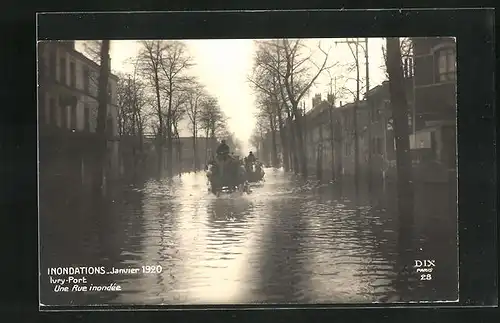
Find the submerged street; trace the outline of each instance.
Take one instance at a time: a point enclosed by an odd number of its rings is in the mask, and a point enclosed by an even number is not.
[[[41,215],[42,303],[68,305],[105,303],[120,304],[189,304],[358,303],[398,301],[398,291],[395,286],[397,253],[397,221],[386,205],[383,194],[359,195],[356,202],[351,190],[336,184],[318,184],[313,181],[302,182],[281,170],[266,169],[266,181],[252,186],[251,194],[232,193],[216,197],[208,192],[204,172],[183,174],[172,179],[150,180],[142,185],[131,185],[118,191],[112,202],[98,207],[91,203],[72,200],[41,204]],[[109,268],[140,268],[144,266],[160,266],[157,273],[121,274],[98,276],[87,276],[88,282],[95,285],[115,283],[123,288],[121,292],[54,293],[43,267],[102,266]],[[455,250],[453,236],[441,230],[439,244],[420,241],[428,259],[437,259],[438,267],[435,280],[425,282],[419,294],[424,300],[456,296],[456,258],[449,252]],[[431,221],[435,227],[447,226],[453,234],[453,218],[445,208],[448,200],[435,192],[431,193],[435,200],[427,200],[424,213],[439,219]],[[450,287],[438,276],[451,278]]]

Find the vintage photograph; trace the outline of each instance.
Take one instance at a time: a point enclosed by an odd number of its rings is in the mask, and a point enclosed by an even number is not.
[[[38,88],[40,308],[55,306],[116,305],[207,305],[354,304],[440,302],[458,302],[458,264],[456,92],[457,83],[456,38],[450,37],[359,38],[154,40],[67,40],[38,41]]]

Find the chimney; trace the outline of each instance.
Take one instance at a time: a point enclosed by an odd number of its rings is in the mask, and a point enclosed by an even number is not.
[[[314,98],[312,100],[312,108],[314,108],[321,103],[321,94],[315,94]]]
[[[327,102],[331,104],[333,106],[335,106],[335,98],[334,94],[331,94],[331,93],[327,95]]]

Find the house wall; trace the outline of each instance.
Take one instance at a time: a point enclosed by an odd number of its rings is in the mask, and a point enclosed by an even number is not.
[[[415,80],[416,113],[418,117],[417,122],[417,128],[420,129],[424,128],[426,122],[438,120],[447,120],[452,121],[456,120],[456,78],[449,80],[440,80],[438,70],[438,56],[441,50],[450,49],[456,52],[456,47],[455,40],[450,37],[418,37],[412,39],[414,44]]]
[[[82,145],[87,145],[77,138],[81,138],[71,133],[91,134],[96,132],[98,103],[97,99],[97,75],[99,71],[99,66],[81,53],[76,50],[66,42],[52,41],[48,42],[40,42],[38,48],[38,75],[39,94],[38,111],[40,130],[40,145],[45,150],[54,151],[55,147],[73,151],[73,157],[80,160],[69,160],[67,154],[63,154],[49,158],[47,154],[43,154],[44,158],[44,167],[50,168],[59,159],[64,164],[84,165],[84,160],[90,153]],[[118,110],[116,104],[116,93],[117,77],[112,75],[109,79],[109,91],[110,95],[108,107],[107,129],[109,138],[108,145],[108,161],[112,175],[116,175],[119,167],[119,144],[117,140],[118,132],[117,122]],[[96,76],[89,82],[89,92],[85,88],[85,67]],[[62,98],[74,98],[73,102],[63,102]],[[70,68],[73,63],[75,67],[73,75]],[[86,140],[90,143],[92,140],[89,136]],[[88,121],[84,116],[88,113]]]
[[[89,109],[89,132],[95,132],[97,121],[97,84],[98,70],[99,66],[85,57],[80,53],[66,47],[56,42],[48,42],[39,47],[39,68],[50,78],[45,81],[54,81],[58,86],[67,87],[77,99],[76,110],[76,131],[85,131],[85,109]],[[51,121],[55,121],[55,126],[69,128],[71,121],[71,109],[69,106],[61,107],[59,98],[60,92],[56,86],[50,86],[44,88],[42,97],[43,103],[40,107],[43,111],[40,112],[41,119],[46,124],[51,124]],[[110,99],[110,103],[108,106],[108,118],[112,120],[110,132],[114,136],[118,135],[117,119],[118,117],[118,109],[116,105],[116,97],[117,77],[109,77]],[[84,69],[87,68],[92,75],[89,81],[89,92],[85,91],[84,86],[85,80]],[[75,86],[72,86],[70,78],[71,77],[70,68],[71,63],[75,63]],[[55,74],[49,63],[52,54],[55,59]],[[61,73],[65,66],[65,82]],[[52,98],[56,107],[51,107],[50,103]],[[64,62],[60,61],[64,58]]]

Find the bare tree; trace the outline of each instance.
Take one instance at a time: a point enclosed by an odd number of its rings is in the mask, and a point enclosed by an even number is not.
[[[193,154],[194,158],[193,162],[195,171],[199,169],[199,163],[197,145],[197,140],[199,127],[199,118],[201,106],[203,101],[206,97],[204,90],[200,84],[196,83],[188,90],[188,101],[186,114],[187,114],[189,121],[189,125],[192,135],[193,145]]]
[[[188,95],[188,92],[180,92],[176,95],[172,101],[172,108],[170,116],[171,122],[171,130],[167,129],[166,131],[170,131],[172,135],[172,147],[175,140],[175,148],[176,156],[177,160],[176,161],[180,166],[182,158],[181,153],[182,149],[181,145],[179,129],[179,122],[185,118],[187,111]]]
[[[138,78],[136,74],[120,73],[118,76],[117,90],[118,122],[118,132],[120,136],[128,135],[131,136],[143,136],[145,125],[145,120],[148,116],[146,109],[148,103],[148,99],[144,82]]]
[[[256,41],[257,50],[254,59],[254,66],[251,77],[249,79],[256,91],[262,92],[268,94],[277,106],[278,113],[277,114],[284,159],[284,166],[286,170],[293,169],[298,173],[298,168],[294,166],[298,165],[295,140],[295,131],[293,126],[293,118],[292,111],[287,101],[284,89],[280,80],[281,76],[280,69],[283,70],[283,64],[278,53],[279,49],[276,45],[276,40],[274,41]]]
[[[128,142],[132,144],[133,171],[136,172],[138,164],[142,161],[144,141],[144,133],[147,121],[150,115],[148,108],[150,102],[146,88],[146,84],[141,80],[137,74],[137,64],[134,64],[134,73],[122,73],[118,75],[119,79],[117,85],[118,124],[118,132],[121,137],[127,137]]]
[[[289,114],[289,123],[294,124],[291,128],[295,130],[293,135],[297,144],[294,166],[305,176],[307,176],[307,164],[304,144],[303,123],[303,112],[299,107],[300,102],[308,93],[311,87],[322,72],[336,65],[327,66],[329,54],[329,50],[323,50],[319,42],[318,48],[324,57],[322,63],[318,65],[312,59],[313,52],[300,40],[281,39],[277,40],[261,42],[257,57],[256,57],[258,64],[271,71],[277,75],[277,80],[282,100],[288,108]],[[317,71],[311,73],[313,65]],[[310,53],[306,53],[308,49]]]
[[[200,129],[204,132],[206,140],[206,159],[208,159],[208,148],[209,138],[211,139],[210,142],[212,143],[211,148],[212,153],[216,152],[213,143],[216,138],[217,130],[225,130],[225,125],[226,119],[218,104],[217,99],[213,97],[210,97],[202,103],[199,117],[199,121]]]
[[[254,145],[258,151],[259,158],[264,161],[268,164],[269,162],[270,148],[267,141],[267,136],[270,132],[270,127],[268,118],[261,114],[256,114],[256,122],[253,134],[252,133],[251,140]]]
[[[278,167],[277,144],[277,132],[279,127],[278,122],[279,122],[278,118],[279,108],[275,101],[273,103],[272,97],[266,96],[261,95],[258,100],[259,111],[257,116],[257,120],[261,119],[266,126],[266,131],[271,137],[271,145],[270,149],[271,159],[271,165],[274,167]]]
[[[158,124],[153,127],[156,137],[156,148],[158,156],[158,171],[160,175],[163,168],[163,154],[164,134],[163,130],[164,126],[162,106],[162,101],[161,88],[164,80],[161,77],[161,65],[163,57],[163,50],[161,40],[154,40],[152,41],[141,41],[141,47],[137,59],[139,71],[146,81],[153,92],[156,100],[155,107],[156,115]]]
[[[259,55],[264,55],[265,46],[261,46],[257,52],[252,72],[248,79],[257,97],[257,104],[261,113],[267,116],[269,122],[272,139],[271,156],[273,167],[277,167],[279,163],[277,153],[277,140],[276,136],[279,132],[281,145],[284,155],[288,156],[286,135],[284,131],[285,110],[286,106],[281,98],[280,91],[277,78],[279,77],[276,71],[268,68],[259,61]],[[284,158],[284,163],[285,169],[289,170],[288,158]]]
[[[167,172],[172,176],[172,158],[174,130],[174,117],[176,105],[184,99],[184,95],[182,93],[194,79],[185,73],[193,66],[192,59],[188,54],[186,46],[182,41],[164,41],[162,44],[162,59],[160,62],[160,68],[162,72],[164,81],[162,88],[166,95],[167,99],[166,123],[167,147],[168,154],[167,158]]]

